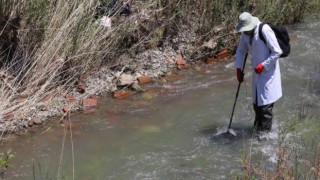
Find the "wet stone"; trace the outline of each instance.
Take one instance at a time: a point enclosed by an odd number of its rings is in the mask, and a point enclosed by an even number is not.
[[[142,76],[138,77],[138,80],[140,84],[145,84],[151,82],[151,77],[149,76]]]
[[[132,89],[138,92],[142,92],[145,90],[143,89],[139,86],[138,82],[135,81],[131,86]]]
[[[114,91],[113,93],[113,97],[119,99],[125,98],[129,96],[129,92],[124,90],[120,90],[122,91]]]
[[[142,97],[146,100],[150,101],[156,98],[157,95],[154,93],[147,92],[143,93]]]

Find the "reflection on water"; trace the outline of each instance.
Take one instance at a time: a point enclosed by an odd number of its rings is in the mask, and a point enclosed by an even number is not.
[[[242,85],[235,112],[232,129],[237,135],[232,139],[220,136],[227,130],[231,111],[235,96],[237,83],[232,63],[222,63],[214,66],[210,65],[201,65],[201,69],[180,71],[178,75],[173,75],[144,87],[148,92],[135,95],[123,100],[117,100],[109,98],[100,99],[98,111],[91,114],[77,114],[71,117],[72,126],[72,133],[60,124],[55,122],[31,135],[18,138],[11,143],[6,143],[4,148],[12,148],[17,157],[13,160],[14,167],[10,168],[6,175],[8,179],[36,179],[64,178],[69,180],[72,176],[74,167],[75,179],[204,179],[227,179],[241,172],[241,152],[251,152],[253,163],[263,160],[267,160],[266,167],[271,167],[277,160],[276,149],[279,139],[278,135],[280,127],[292,124],[292,120],[300,111],[299,107],[302,97],[306,95],[306,80],[310,77],[318,77],[319,70],[314,67],[319,58],[319,54],[320,22],[312,22],[294,27],[299,40],[292,42],[292,54],[289,58],[281,59],[281,63],[284,97],[275,104],[275,122],[272,132],[268,135],[262,136],[262,140],[258,141],[253,134],[253,115],[251,94],[250,73],[248,69],[246,75],[246,82]],[[309,115],[320,116],[317,111],[319,104],[318,98],[314,98],[313,104],[309,108]],[[305,127],[301,127],[299,134],[307,131]],[[315,136],[307,136],[309,140]]]

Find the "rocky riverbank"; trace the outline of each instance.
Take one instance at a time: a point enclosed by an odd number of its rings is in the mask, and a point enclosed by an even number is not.
[[[210,28],[210,32],[206,33],[203,22],[197,21],[193,14],[186,23],[183,18],[175,17],[175,21],[167,21],[166,16],[171,14],[170,8],[163,12],[154,13],[157,6],[147,6],[143,3],[134,3],[129,14],[124,15],[120,14],[96,20],[92,25],[99,30],[97,34],[98,39],[91,42],[102,42],[115,40],[118,44],[92,44],[77,53],[84,54],[89,51],[96,52],[104,51],[108,52],[117,51],[117,53],[106,53],[109,59],[105,60],[103,56],[92,54],[91,57],[83,56],[84,59],[76,54],[73,55],[73,60],[67,57],[63,58],[70,50],[63,48],[59,51],[56,47],[65,47],[58,41],[54,44],[56,38],[46,40],[52,44],[51,52],[42,52],[40,47],[37,57],[45,56],[47,58],[40,58],[35,61],[30,78],[24,77],[26,87],[19,87],[10,89],[7,94],[11,99],[3,105],[4,112],[0,116],[0,131],[2,135],[13,133],[25,133],[32,127],[46,124],[50,118],[55,117],[64,117],[72,113],[84,111],[93,112],[99,101],[99,97],[106,95],[121,99],[126,97],[135,92],[144,91],[139,84],[147,83],[178,70],[182,70],[190,67],[197,62],[215,62],[220,59],[230,58],[237,36],[235,30],[232,30],[222,23]],[[71,31],[60,38],[64,40],[68,34],[73,42],[73,36]],[[103,61],[110,61],[111,64],[100,67]],[[112,35],[122,37],[122,42],[117,38],[107,36]],[[89,37],[91,33],[83,35],[83,38]],[[130,29],[131,34],[122,32]],[[142,35],[145,40],[139,40]],[[47,56],[53,53],[55,57]],[[91,50],[90,46],[97,46]],[[51,32],[54,38],[56,33]],[[37,74],[39,68],[43,69]],[[52,77],[46,76],[53,73]],[[42,49],[48,49],[45,45]],[[76,22],[72,19],[71,24]],[[189,7],[186,3],[185,9]],[[104,49],[99,47],[105,45]],[[17,93],[18,89],[23,91]],[[4,99],[8,99],[6,95]]]
[[[109,95],[119,99],[127,97],[132,92],[141,92],[145,91],[140,86],[140,84],[148,83],[155,79],[165,76],[177,70],[182,70],[189,67],[198,62],[207,58],[200,55],[204,49],[209,50],[207,42],[202,47],[198,48],[191,46],[195,40],[191,32],[182,33],[182,37],[174,40],[172,44],[167,43],[163,48],[151,49],[139,54],[132,58],[127,54],[123,54],[119,59],[120,64],[113,67],[103,67],[95,71],[83,75],[76,86],[72,89],[68,89],[58,88],[49,94],[38,103],[30,106],[30,112],[22,117],[16,112],[6,114],[0,121],[0,130],[3,135],[13,133],[17,134],[29,132],[30,127],[42,125],[46,123],[53,117],[62,116],[61,120],[70,113],[85,111],[88,113],[93,112],[98,105],[99,97],[103,95]],[[227,51],[223,51],[218,58],[222,59],[230,57]],[[213,62],[218,59],[209,58],[207,62]],[[196,54],[201,58],[190,58]],[[23,103],[26,99],[22,98],[18,101]],[[179,48],[174,48],[174,46]]]

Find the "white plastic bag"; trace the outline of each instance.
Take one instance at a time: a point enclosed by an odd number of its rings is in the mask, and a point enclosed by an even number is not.
[[[106,16],[104,16],[99,20],[100,24],[101,25],[108,28],[111,28],[111,18]]]

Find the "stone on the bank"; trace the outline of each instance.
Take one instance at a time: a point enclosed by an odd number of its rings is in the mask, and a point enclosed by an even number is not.
[[[217,40],[215,39],[211,39],[208,41],[203,43],[202,47],[203,47],[210,49],[215,49],[215,48],[217,45]]]
[[[182,55],[183,54],[178,54],[177,57],[177,61],[176,62],[178,69],[182,69],[188,67],[186,66],[187,64]]]
[[[140,84],[145,84],[151,82],[151,77],[149,76],[142,76],[138,77],[138,80]]]
[[[119,86],[123,86],[130,85],[135,81],[135,78],[131,75],[126,74],[122,74],[119,78],[117,82],[118,87]]]
[[[42,120],[39,118],[34,118],[33,121],[34,124],[37,125],[41,125],[42,124]]]
[[[97,99],[93,98],[87,98],[89,99],[84,99],[82,100],[82,104],[83,108],[88,108],[97,107],[98,101]]]
[[[129,96],[129,92],[124,90],[119,90],[121,91],[114,91],[113,93],[113,97],[116,98],[120,99],[125,98]]]
[[[217,58],[220,60],[224,60],[227,59],[231,57],[231,54],[227,51],[229,50],[225,49],[221,51],[217,54]]]
[[[206,59],[206,63],[214,63],[218,61],[218,59],[216,58],[209,57]]]
[[[136,80],[131,86],[132,89],[138,92],[142,92],[145,90],[140,87],[138,82]]]
[[[77,87],[77,92],[78,92],[82,94],[85,92],[86,87],[85,83],[80,83]]]
[[[63,112],[65,113],[69,111],[70,111],[70,107],[67,105],[66,104],[63,108]]]

